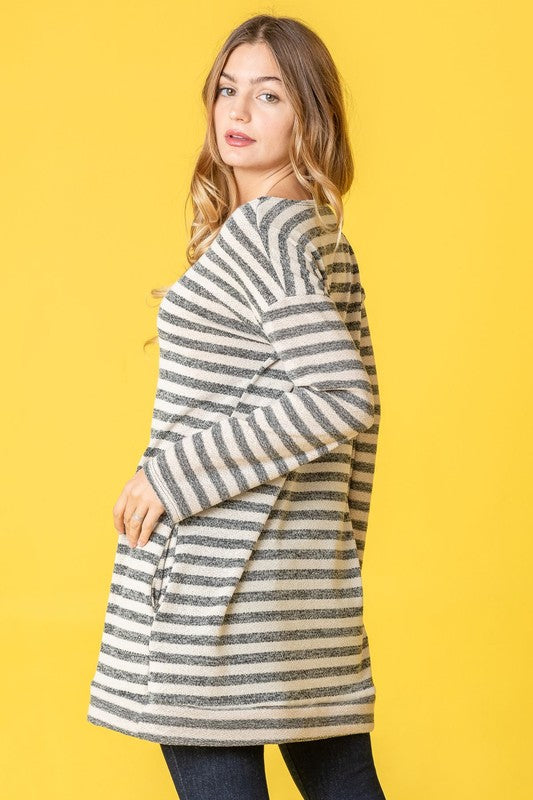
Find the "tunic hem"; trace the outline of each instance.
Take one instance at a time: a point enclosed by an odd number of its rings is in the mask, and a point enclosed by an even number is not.
[[[247,734],[246,739],[236,738],[233,732],[229,731],[225,738],[195,738],[189,734],[154,734],[147,731],[135,731],[122,722],[96,717],[89,713],[86,718],[88,722],[98,727],[102,727],[143,740],[161,744],[174,745],[207,746],[241,746],[267,744],[277,744],[316,740],[358,733],[374,731],[375,721],[347,722],[336,725],[328,725],[325,729],[315,726],[304,725],[294,730],[294,735],[280,735],[270,734],[251,736]]]

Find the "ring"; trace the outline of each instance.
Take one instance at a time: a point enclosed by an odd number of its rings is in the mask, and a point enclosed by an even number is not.
[[[134,513],[132,516],[132,519],[141,520],[143,519],[143,517],[135,512]]]

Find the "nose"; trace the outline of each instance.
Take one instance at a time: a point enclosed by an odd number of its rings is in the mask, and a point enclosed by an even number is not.
[[[243,104],[237,104],[230,110],[230,119],[238,119],[243,120],[248,118],[249,116]]]

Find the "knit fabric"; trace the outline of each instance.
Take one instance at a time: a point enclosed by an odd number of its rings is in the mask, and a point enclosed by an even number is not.
[[[343,233],[336,249],[336,233],[322,229],[313,201],[261,196],[237,208],[224,223],[210,247],[165,294],[158,311],[159,371],[149,443],[138,463],[165,508],[145,547],[131,548],[124,534],[119,534],[96,672],[91,682],[88,722],[140,738],[167,744],[238,745],[299,741],[373,730],[375,695],[368,640],[363,620],[362,567],[373,480],[380,415],[378,381],[359,270],[354,252]],[[319,207],[324,220],[334,221],[333,211],[325,205]]]

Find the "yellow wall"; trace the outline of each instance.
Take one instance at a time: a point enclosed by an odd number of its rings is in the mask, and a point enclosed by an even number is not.
[[[256,13],[298,16],[316,30],[330,49],[350,90],[350,123],[357,175],[347,202],[345,230],[355,250],[364,280],[381,384],[382,428],[364,570],[366,614],[377,694],[374,755],[387,800],[462,800],[530,797],[531,725],[531,458],[532,126],[529,4],[497,1],[211,3],[149,2],[39,2],[3,2],[0,29],[2,120],[0,128],[3,364],[2,549],[2,800],[174,797],[175,792],[158,746],[90,725],[85,719],[89,685],[96,663],[116,539],[111,510],[148,440],[157,366],[157,349],[142,350],[143,341],[155,334],[156,304],[149,289],[173,282],[184,270],[188,228],[184,205],[204,126],[199,89],[215,54],[232,27]],[[266,746],[272,800],[299,798],[275,745]]]

